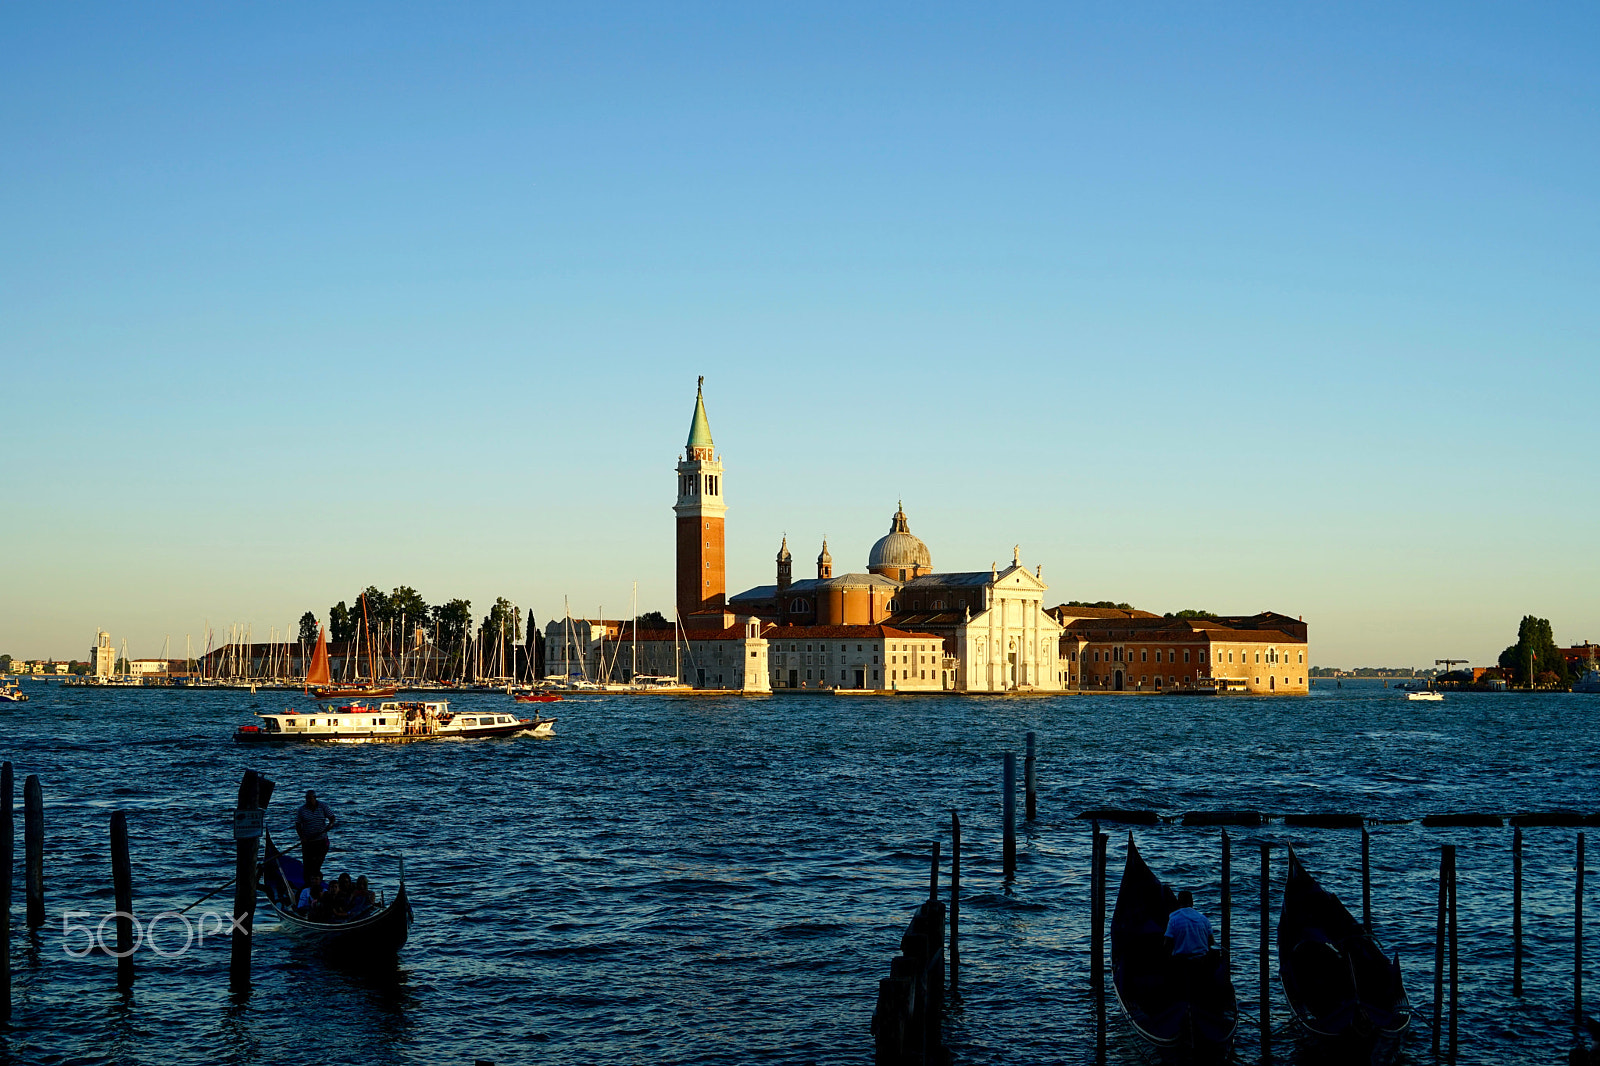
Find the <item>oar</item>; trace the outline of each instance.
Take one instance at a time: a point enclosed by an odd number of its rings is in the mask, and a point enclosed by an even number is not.
[[[205,895],[175,913],[182,914],[200,903],[213,897],[237,882],[237,875]],[[280,855],[290,853],[302,845],[298,842],[289,848],[279,852]]]

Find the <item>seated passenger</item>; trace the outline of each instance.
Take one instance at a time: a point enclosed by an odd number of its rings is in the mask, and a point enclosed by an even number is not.
[[[356,880],[347,913],[351,918],[358,917],[372,906],[375,902],[375,898],[369,887],[368,878],[364,875]]]
[[[323,894],[323,889],[320,882],[313,882],[308,884],[302,889],[297,901],[296,909],[302,913],[310,913],[320,901]]]

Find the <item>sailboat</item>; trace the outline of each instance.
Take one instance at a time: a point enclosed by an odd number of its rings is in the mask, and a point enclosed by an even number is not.
[[[335,685],[331,683],[328,649],[325,631],[319,624],[318,640],[312,663],[306,673],[305,684],[309,693],[316,699],[335,699],[391,696],[397,693],[396,687],[378,684],[375,677],[372,684],[353,684]]]

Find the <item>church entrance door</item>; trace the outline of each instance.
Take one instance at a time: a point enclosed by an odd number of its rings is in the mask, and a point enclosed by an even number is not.
[[[704,668],[697,668],[697,687],[702,688],[706,687],[706,674]]]
[[[1115,671],[1114,680],[1114,691],[1124,691],[1124,678],[1123,671],[1119,669]]]
[[[798,671],[791,669],[788,674],[788,686],[790,689],[794,689],[798,687]]]
[[[860,689],[865,689],[865,673],[864,669],[857,669],[855,672],[855,688]]]

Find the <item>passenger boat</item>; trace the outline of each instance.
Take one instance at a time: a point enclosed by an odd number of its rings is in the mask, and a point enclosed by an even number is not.
[[[353,713],[323,710],[301,714],[291,710],[280,713],[256,713],[262,724],[240,726],[233,739],[243,743],[332,742],[352,743],[401,742],[454,738],[467,739],[510,736],[525,733],[537,736],[553,736],[555,718],[521,718],[499,711],[473,711],[452,714],[446,701],[382,702],[377,708],[361,707]]]
[[[1344,1046],[1349,1061],[1378,1061],[1394,1050],[1410,1022],[1411,1012],[1397,957],[1386,957],[1376,936],[1354,919],[1337,897],[1319,886],[1291,849],[1278,933],[1280,975],[1287,1000],[1300,1024],[1312,1034]]]
[[[269,832],[265,838],[265,857],[259,868],[258,886],[283,929],[292,933],[318,939],[324,952],[350,962],[379,961],[392,957],[406,942],[413,917],[405,887],[403,858],[400,860],[399,883],[393,899],[385,902],[379,893],[376,904],[363,914],[332,922],[313,921],[296,910],[296,903],[305,884],[302,861],[277,851]]]
[[[1176,896],[1144,863],[1130,833],[1125,867],[1112,919],[1111,938],[1113,981],[1118,1001],[1138,1036],[1154,1050],[1163,1063],[1223,1063],[1229,1059],[1237,1025],[1237,999],[1227,964],[1214,948],[1201,960],[1174,959],[1164,938],[1169,917],[1178,907]]]

